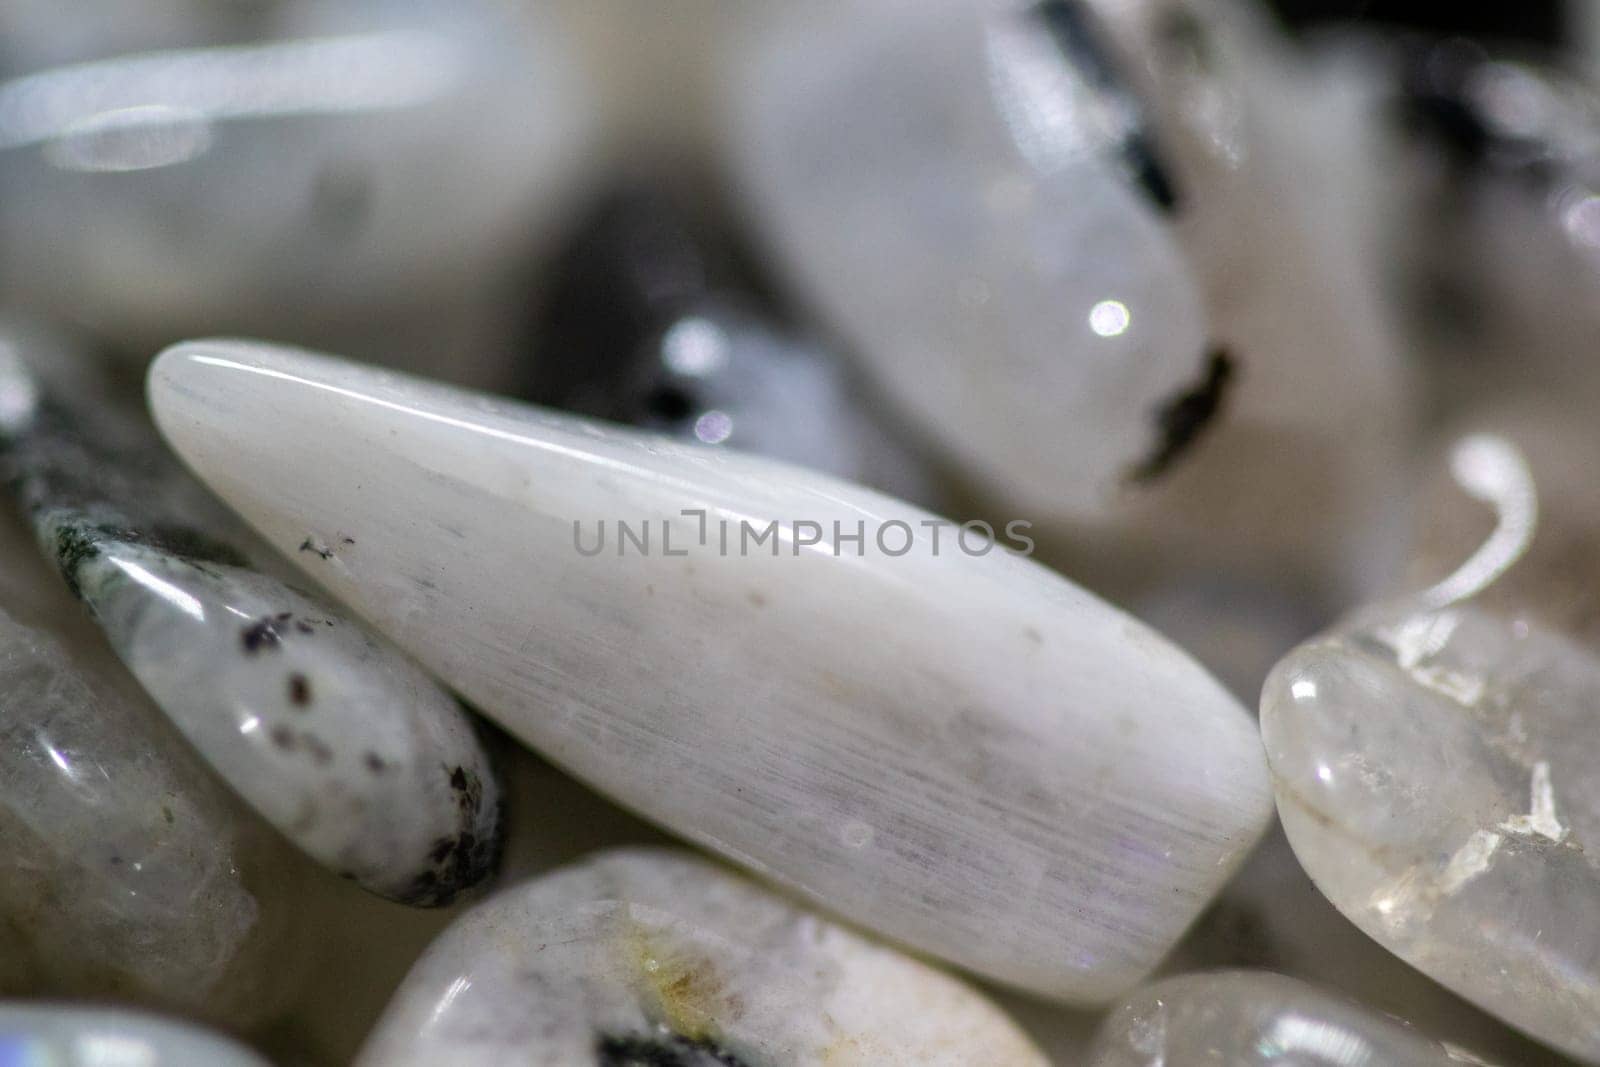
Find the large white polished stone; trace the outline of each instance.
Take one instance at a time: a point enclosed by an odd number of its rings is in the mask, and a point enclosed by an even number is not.
[[[152,369],[149,390],[158,424],[188,464],[278,547],[513,733],[623,803],[877,932],[1001,981],[1067,1000],[1108,998],[1149,970],[1234,868],[1268,817],[1260,744],[1246,715],[1210,676],[1157,634],[1031,561],[982,545],[910,506],[826,476],[735,453],[683,445],[315,355],[244,342],[206,341],[170,349]],[[651,553],[616,539],[592,556],[596,522],[650,524]],[[297,552],[308,539],[328,553]],[[744,534],[774,529],[760,545]]]
[[[360,1067],[417,1067],[445,1063],[466,1067],[564,1067],[585,1062],[610,1067],[650,1064],[725,1067],[778,1062],[799,1067],[1046,1067],[1046,1059],[1003,1013],[963,983],[796,907],[784,898],[685,853],[662,850],[610,851],[513,888],[468,911],[427,950],[400,988],[357,1061]]]

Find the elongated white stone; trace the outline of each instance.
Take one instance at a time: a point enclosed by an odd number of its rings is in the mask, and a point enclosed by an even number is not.
[[[126,1011],[58,1004],[0,1003],[0,1063],[22,1067],[269,1067],[266,1060],[234,1041],[183,1023]]]
[[[114,996],[248,1026],[279,1007],[304,947],[287,935],[290,905],[303,873],[287,850],[225,792],[141,691],[72,602],[10,515],[0,515],[0,841],[4,841],[4,864],[0,866],[0,995]]]
[[[1425,1037],[1407,1025],[1295,979],[1266,972],[1235,971],[1184,976],[1166,980],[1142,989],[1108,1017],[1085,1067],[1184,1067],[1215,1064],[1231,1067],[1354,1067],[1358,1065],[1393,1067],[1448,1067],[1463,1064],[1485,1064],[1482,1060]]]
[[[1432,493],[1424,560],[1475,527],[1488,535],[1454,570],[1414,596],[1372,608],[1291,654],[1274,670],[1263,693],[1262,725],[1284,827],[1302,865],[1332,902],[1368,934],[1424,973],[1547,1044],[1588,1061],[1600,1061],[1600,924],[1600,785],[1592,771],[1600,754],[1592,719],[1600,694],[1600,660],[1593,639],[1587,594],[1568,597],[1559,577],[1579,581],[1593,528],[1565,527],[1562,520],[1594,510],[1587,480],[1566,483],[1579,500],[1542,496],[1562,482],[1545,480],[1511,435],[1481,433],[1462,438],[1451,452],[1454,494]],[[1579,437],[1554,472],[1567,475],[1593,451]],[[1548,439],[1548,422],[1535,435]]]
[[[1161,637],[1045,569],[957,531],[908,505],[828,477],[748,456],[670,442],[308,354],[243,342],[209,341],[170,349],[152,369],[149,392],[159,426],[189,464],[276,545],[292,549],[309,539],[330,549],[294,557],[328,587],[518,736],[625,804],[880,933],[999,980],[1064,1000],[1111,997],[1150,968],[1234,867],[1268,816],[1259,743],[1246,716],[1215,681]],[[591,555],[597,521],[650,527],[651,553],[615,540]]]
[[[611,1067],[658,1063],[733,1067],[779,1062],[797,1067],[967,1067],[1043,1067],[1048,1062],[1001,1011],[958,981],[798,908],[781,897],[683,852],[619,849],[510,889],[467,912],[432,945],[407,977],[356,1063],[363,1067],[402,1067],[448,1063],[465,1067],[557,1067],[585,1062]]]
[[[271,553],[226,519],[172,460],[146,424],[118,419],[110,409],[52,398],[22,363],[0,326],[0,394],[33,397],[0,413],[0,455],[42,546],[106,633],[118,655],[198,752],[240,796],[314,859],[375,892],[413,905],[440,906],[485,879],[494,868],[500,843],[499,785],[464,710],[413,662],[324,601],[250,568],[240,545],[263,558]]]

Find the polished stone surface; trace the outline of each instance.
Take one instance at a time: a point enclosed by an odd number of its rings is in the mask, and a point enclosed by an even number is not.
[[[1600,924],[1600,874],[1591,853],[1600,827],[1600,787],[1592,772],[1597,754],[1590,715],[1600,695],[1600,663],[1592,651],[1551,630],[1507,621],[1474,606],[1374,612],[1357,626],[1333,632],[1298,649],[1276,668],[1263,693],[1262,726],[1283,822],[1296,853],[1323,892],[1364,931],[1443,984],[1546,1042],[1585,1058],[1600,1058],[1600,945],[1592,933]]]
[[[686,853],[660,850],[613,850],[515,887],[468,911],[430,947],[405,981],[356,1063],[362,1067],[449,1064],[471,1067],[668,1064],[704,1067],[781,1063],[801,1067],[968,1067],[1044,1067],[1047,1061],[1000,1011],[958,981],[805,911],[770,892]]]
[[[1168,422],[1165,413],[1189,393],[1221,388],[1227,368],[1211,359],[1199,288],[1149,188],[1127,172],[1126,97],[1063,56],[1045,21],[1022,16],[985,22],[971,4],[809,5],[757,33],[726,88],[730,118],[726,141],[753,219],[795,287],[849,343],[886,393],[995,498],[1050,516],[1094,514],[1113,508],[1125,483],[1168,466],[1188,446],[1191,427]]]
[[[1244,711],[1189,658],[1136,621],[1003,547],[989,547],[900,502],[816,474],[723,450],[689,447],[305,353],[219,340],[179,346],[153,367],[149,392],[158,423],[181,456],[274,544],[291,550],[308,539],[330,548],[295,560],[521,739],[626,805],[874,931],[987,976],[1052,997],[1090,1002],[1113,996],[1149,970],[1226,878],[1264,826],[1268,808],[1258,740]],[[620,540],[593,551],[597,521],[649,526],[654,552]],[[705,509],[708,537],[697,545],[698,518],[683,509]],[[806,545],[809,522],[828,532],[828,543]]]
[[[1108,1017],[1085,1067],[1200,1067],[1213,1064],[1240,1067],[1439,1067],[1484,1062],[1423,1037],[1404,1024],[1295,979],[1266,972],[1235,971],[1171,978],[1142,989]]]
[[[0,326],[0,393],[15,399],[0,412],[0,461],[47,554],[105,632],[123,662],[222,780],[299,847],[332,870],[384,896],[425,907],[444,904],[487,878],[495,866],[501,835],[498,783],[466,712],[413,662],[323,600],[251,568],[246,552],[263,559],[271,553],[235,527],[173,461],[149,427],[118,415],[106,398],[74,404],[55,396],[28,370]]]
[[[0,516],[0,835],[7,857],[0,873],[0,992],[10,995],[109,996],[247,1024],[275,1011],[297,975],[302,945],[287,931],[299,871],[274,838],[224,790],[140,689],[52,576],[10,515]]]
[[[503,383],[508,358],[492,344],[501,304],[518,299],[511,276],[555,224],[592,136],[589,96],[571,44],[540,8],[517,13],[489,0],[288,0],[278,3],[226,4],[245,28],[217,33],[228,15],[174,13],[155,51],[106,55],[89,41],[74,63],[23,72],[0,86],[0,272],[9,298],[90,327],[141,362],[166,343],[198,333],[229,332],[382,351],[393,361],[466,381]]]
[[[0,1063],[13,1067],[269,1067],[267,1061],[243,1046],[225,1037],[179,1022],[112,1009],[46,1003],[0,1002]]]

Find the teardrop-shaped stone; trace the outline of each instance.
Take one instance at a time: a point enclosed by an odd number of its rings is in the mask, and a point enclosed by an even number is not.
[[[612,850],[510,889],[467,911],[433,943],[409,974],[356,1062],[361,1067],[406,1067],[448,1063],[462,1067],[559,1067],[587,1062],[609,1067],[655,1064],[689,1067],[746,1067],[779,1062],[796,1067],[1045,1067],[1045,1059],[1003,1013],[963,983],[807,912],[771,892],[685,853],[663,850]]]
[[[1237,864],[1269,815],[1259,742],[1248,718],[1215,680],[1157,634],[1002,544],[860,487],[755,457],[676,443],[305,353],[243,342],[203,341],[169,350],[152,369],[149,392],[159,426],[190,466],[277,546],[328,545],[329,553],[297,553],[296,561],[517,736],[624,804],[880,934],[991,977],[1056,998],[1091,1001],[1114,995],[1152,967]],[[596,549],[599,523],[618,536]]]
[[[1236,971],[1189,975],[1168,979],[1141,989],[1107,1018],[1085,1067],[1198,1067],[1215,1064],[1231,1067],[1351,1067],[1368,1064],[1389,1067],[1442,1067],[1483,1061],[1425,1037],[1407,1025],[1295,979],[1267,972]]]
[[[226,518],[171,458],[149,426],[137,418],[120,419],[107,397],[85,404],[50,395],[8,343],[38,344],[37,334],[13,335],[0,326],[0,394],[34,399],[0,413],[0,459],[43,546],[72,590],[90,610],[124,663],[199,753],[239,795],[309,856],[375,892],[413,905],[442,905],[485,879],[494,868],[501,837],[498,783],[467,714],[418,665],[319,598],[251,568],[246,552],[264,559],[272,554]],[[34,359],[66,359],[67,352],[33,350]]]

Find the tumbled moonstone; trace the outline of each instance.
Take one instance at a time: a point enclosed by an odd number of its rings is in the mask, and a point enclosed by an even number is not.
[[[1320,889],[1362,930],[1438,981],[1543,1041],[1586,1059],[1600,1058],[1600,875],[1593,856],[1600,833],[1600,783],[1592,773],[1597,754],[1592,710],[1600,699],[1600,662],[1590,650],[1539,626],[1510,622],[1468,605],[1431,610],[1391,610],[1302,646],[1276,667],[1263,693],[1262,725],[1284,827],[1297,855]]]
[[[292,549],[309,537],[338,549],[294,558],[507,729],[620,802],[886,936],[999,980],[1056,998],[1095,1001],[1127,987],[1156,962],[1238,862],[1268,817],[1259,745],[1248,719],[1214,679],[1158,635],[1049,571],[998,547],[963,549],[948,526],[934,548],[932,515],[823,475],[723,450],[696,448],[305,353],[241,342],[205,341],[168,350],[151,370],[150,395],[159,426],[193,469],[276,545]],[[654,551],[587,551],[599,519],[651,524]],[[807,522],[863,533],[863,549],[795,545]],[[771,524],[772,540],[740,551],[742,531]],[[682,509],[704,509],[708,538],[696,546],[697,521]],[[723,521],[735,543],[718,551]]]
[[[963,983],[802,910],[771,892],[682,852],[619,849],[504,891],[467,912],[432,945],[409,974],[357,1061],[360,1067],[419,1065],[598,1065],[673,1064],[688,1067],[781,1063],[795,1067],[971,1065],[1043,1067],[1048,1062],[1004,1014]]]
[[[1142,120],[1096,68],[1082,69],[1062,50],[1045,19],[1017,14],[985,20],[970,3],[897,4],[798,7],[758,35],[729,80],[730,126],[726,140],[751,211],[785,273],[850,343],[888,395],[993,495],[1047,515],[1099,513],[1112,507],[1124,482],[1163,451],[1161,410],[1209,377],[1204,315],[1195,282],[1149,191],[1125,171],[1125,150]]]
[[[0,871],[0,981],[10,994],[108,995],[246,1023],[275,1008],[283,982],[295,974],[294,946],[283,939],[288,903],[299,873],[261,826],[228,797],[77,613],[58,583],[36,582],[23,568],[46,569],[9,516],[0,517],[0,840],[5,841],[5,865]]]
[[[411,660],[324,601],[250,568],[231,524],[218,518],[147,426],[120,422],[103,408],[56,405],[4,343],[9,337],[0,327],[0,394],[34,390],[35,404],[0,414],[0,456],[41,542],[71,589],[88,607],[124,663],[198,752],[241,797],[311,857],[376,893],[413,905],[440,906],[487,878],[495,867],[501,836],[499,784],[465,711]],[[333,551],[308,541],[301,552]]]
[[[1085,1067],[1198,1067],[1203,1064],[1249,1067],[1292,1064],[1296,1067],[1430,1067],[1482,1062],[1424,1037],[1408,1026],[1295,979],[1266,972],[1237,971],[1190,975],[1169,979],[1143,988],[1106,1019]]]
[[[0,1002],[0,1063],[22,1067],[240,1067],[268,1067],[267,1061],[238,1043],[191,1025],[126,1011],[59,1004]]]

